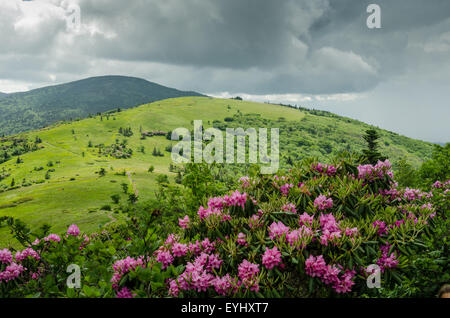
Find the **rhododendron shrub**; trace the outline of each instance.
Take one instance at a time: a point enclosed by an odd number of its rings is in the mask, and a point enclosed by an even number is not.
[[[163,204],[143,206],[137,204],[131,207],[127,222],[87,236],[73,223],[65,233],[51,233],[47,230],[32,234],[28,228],[18,220],[2,218],[10,227],[23,248],[19,249],[6,248],[0,249],[0,297],[111,297],[124,298],[147,297],[386,297],[432,296],[444,281],[448,281],[448,228],[450,181],[440,180],[429,189],[402,189],[396,183],[388,160],[372,165],[355,165],[345,160],[328,164],[306,160],[293,169],[276,175],[262,175],[254,173],[236,180],[235,187],[225,192],[214,190],[209,197],[198,196],[199,203],[194,210],[187,208],[173,218],[173,225],[161,220],[165,212]],[[71,264],[77,264],[81,271],[81,289],[73,289],[66,286],[67,268]],[[369,289],[366,283],[372,263],[380,267],[381,289]],[[183,201],[180,193],[171,188],[164,198],[165,202]],[[196,179],[193,171],[188,178]]]
[[[0,221],[6,221],[11,226],[16,237],[23,245],[22,249],[5,248],[0,250],[0,297],[99,297],[103,295],[113,294],[109,280],[110,275],[109,266],[116,251],[112,244],[102,238],[103,234],[82,235],[77,225],[71,225],[65,233],[58,234],[54,233],[45,233],[35,236],[21,221],[3,217]],[[81,274],[80,281],[82,288],[77,290],[68,287],[67,280],[71,272],[67,272],[68,266],[72,264],[79,265]]]
[[[394,180],[390,164],[387,160],[374,165],[354,166],[344,163],[329,165],[314,163],[293,169],[284,175],[267,176],[263,175],[241,178],[239,188],[224,196],[210,198],[199,208],[196,216],[190,219],[189,228],[181,224],[173,242],[161,246],[156,259],[164,267],[172,266],[184,269],[182,273],[169,279],[166,283],[168,295],[175,297],[220,296],[234,297],[255,296],[278,297],[296,297],[341,295],[346,296],[377,295],[378,291],[369,289],[366,283],[368,265],[377,264],[381,270],[383,291],[408,281],[408,268],[410,259],[423,246],[427,236],[435,230],[436,222],[440,222],[449,209],[442,205],[448,203],[448,198],[440,186],[433,189],[441,191],[438,196],[442,206],[435,205],[436,199],[433,190],[429,192],[413,189],[399,189]],[[175,247],[177,243],[187,247],[187,252],[179,253]]]

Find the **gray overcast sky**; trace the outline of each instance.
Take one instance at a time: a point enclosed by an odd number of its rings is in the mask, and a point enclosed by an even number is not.
[[[436,142],[450,142],[450,0],[167,0],[0,0],[0,92],[20,91],[105,74],[136,76],[168,86],[224,97],[240,95],[253,100],[290,103],[332,111],[416,138]],[[381,29],[370,29],[366,27],[367,7],[371,2],[381,6]],[[81,28],[75,31],[67,26],[66,20],[75,4],[81,9]]]

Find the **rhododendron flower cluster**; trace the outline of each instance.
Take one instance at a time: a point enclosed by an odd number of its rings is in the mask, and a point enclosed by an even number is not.
[[[246,241],[246,235],[242,232],[238,234],[237,243],[242,246],[246,246],[248,245]]]
[[[215,287],[218,283],[220,286],[220,292],[226,294],[226,288],[228,285],[221,280],[217,281],[215,276],[212,273],[213,269],[219,269],[223,261],[215,254],[210,255],[203,253],[192,262],[187,263],[185,271],[176,279],[169,281],[169,294],[173,296],[178,296],[180,290],[194,290],[198,292],[206,291],[210,287]]]
[[[286,212],[297,213],[297,211],[295,205],[296,204],[291,203],[290,203],[283,205],[281,208],[281,210]]]
[[[223,208],[227,207],[238,206],[244,209],[245,204],[247,201],[247,193],[241,193],[237,190],[230,195],[231,196],[226,195],[223,197],[217,197],[211,198],[208,202],[208,208],[205,209],[203,206],[200,206],[198,213],[201,221],[207,218],[212,215],[215,215],[222,219],[220,221],[224,222],[231,219],[231,216],[223,212]]]
[[[411,189],[407,187],[404,191],[403,193],[403,197],[408,201],[413,201],[419,199],[419,200],[425,198],[430,198],[433,196],[432,192],[422,192],[421,190],[417,189]]]
[[[431,185],[435,188],[442,188],[443,186],[442,182],[438,181],[437,181]]]
[[[287,242],[292,246],[304,248],[306,244],[304,239],[306,239],[313,236],[313,232],[310,227],[305,226],[301,226],[300,228],[293,230],[288,233],[287,232],[286,238]],[[298,242],[302,242],[301,246]]]
[[[330,165],[319,163],[315,165],[312,166],[313,170],[317,171],[317,172],[326,174],[331,177],[335,175],[337,171],[336,167],[332,166],[334,165]]]
[[[311,217],[308,213],[304,212],[299,218],[299,225],[311,226],[314,220],[314,216],[312,214]]]
[[[232,206],[240,206],[243,210],[247,199],[247,195],[246,193],[242,193],[242,194],[237,190],[230,195],[232,196],[225,195],[223,198],[223,200],[225,204],[225,206],[231,207]]]
[[[173,255],[169,252],[171,251],[164,250],[160,250],[156,252],[157,258],[156,256],[156,260],[161,263],[162,263],[162,268],[164,269],[168,267],[169,265],[173,263],[174,259]]]
[[[390,170],[392,166],[389,160],[386,159],[385,161],[378,161],[378,163],[374,166],[369,164],[365,165],[362,165],[358,166],[358,178],[365,181],[366,182],[371,182],[377,179],[381,179],[386,175],[390,177],[391,178],[393,178],[393,174]]]
[[[377,221],[373,222],[372,226],[378,229],[377,232],[378,235],[381,236],[387,233],[388,233],[389,228],[387,227],[385,222],[384,221],[376,220]]]
[[[73,225],[70,225],[67,231],[67,234],[70,235],[77,237],[80,233],[80,230],[76,224],[71,224]]]
[[[238,276],[241,280],[243,285],[251,290],[256,292],[259,291],[259,282],[257,276],[260,270],[259,269],[259,265],[257,264],[251,263],[244,259],[242,263],[239,265],[238,270]]]
[[[269,238],[273,240],[277,238],[281,238],[282,236],[287,234],[289,231],[289,227],[285,226],[281,221],[277,222],[274,222],[270,225],[269,230]]]
[[[11,263],[13,259],[12,254],[9,250],[9,249],[4,248],[6,249],[0,250],[0,263],[5,264],[9,264]]]
[[[389,256],[389,252],[391,248],[391,244],[386,244],[380,248],[381,252],[381,256],[379,260],[378,258],[377,265],[379,265],[382,273],[383,272],[384,272],[386,268],[396,268],[399,263],[394,252],[392,252]]]
[[[324,195],[320,195],[315,199],[314,203],[314,207],[320,210],[324,210],[332,208],[333,204],[333,200],[330,198],[328,198]]]
[[[262,257],[262,263],[268,270],[272,269],[280,264],[282,260],[281,256],[281,252],[278,250],[276,246],[272,249],[270,249],[266,247],[266,250]]]
[[[123,276],[124,275],[129,272],[134,270],[138,267],[144,267],[144,260],[142,257],[138,258],[132,258],[128,256],[127,258],[116,261],[113,265],[114,272],[111,281],[113,284],[113,288],[117,289],[120,281]]]
[[[339,225],[336,221],[334,216],[331,214],[321,214],[319,220],[322,232],[320,239],[321,244],[327,246],[329,241],[333,241],[341,237],[341,231],[339,227]]]
[[[242,188],[246,188],[250,187],[251,184],[255,185],[255,180],[251,180],[248,176],[244,176],[239,179]]]
[[[134,296],[131,292],[127,287],[123,287],[120,291],[117,292],[116,297],[119,298],[133,298]]]
[[[394,187],[393,187],[388,190],[384,189],[380,189],[379,192],[382,196],[387,198],[388,200],[392,201],[400,197],[401,195],[401,193]]]
[[[260,227],[264,224],[263,223],[260,216],[256,214],[254,215],[252,215],[249,219],[249,227],[251,228],[255,228]]]
[[[15,256],[15,258],[17,262],[21,262],[27,258],[28,257],[29,257],[36,260],[40,260],[40,256],[39,255],[36,251],[31,248],[28,248],[22,251],[18,251]]]
[[[305,271],[308,275],[312,277],[316,277],[320,278],[323,283],[327,285],[331,285],[334,290],[338,293],[345,293],[350,292],[352,287],[355,283],[354,284],[353,278],[356,273],[354,270],[348,270],[341,274],[343,268],[339,265],[327,265],[322,255],[315,257],[312,254],[305,262]]]
[[[280,188],[281,193],[285,196],[287,196],[289,194],[289,190],[295,185],[287,183],[283,185]]]
[[[351,237],[355,236],[358,232],[358,230],[355,226],[354,228],[346,228],[345,231],[345,235]]]
[[[49,241],[60,242],[61,240],[59,236],[60,235],[55,234],[52,234],[48,235],[48,236],[44,238],[44,241],[48,242]]]
[[[186,255],[188,251],[188,246],[185,244],[179,243],[177,242],[173,244],[172,248],[172,252],[175,257],[182,257]]]
[[[187,229],[189,227],[190,221],[189,216],[186,215],[182,220],[180,217],[179,222],[179,226],[184,229]]]
[[[15,279],[19,277],[26,269],[20,264],[19,264],[12,262],[13,263],[9,264],[3,272],[0,272],[0,283],[3,281],[7,282]]]
[[[239,282],[237,278],[233,278],[228,274],[224,275],[226,276],[221,277],[217,277],[212,280],[211,283],[218,295],[225,296],[235,294],[238,288],[241,283]]]

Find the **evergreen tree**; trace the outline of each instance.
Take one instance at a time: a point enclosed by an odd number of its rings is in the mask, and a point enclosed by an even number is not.
[[[361,157],[361,162],[364,163],[376,164],[379,160],[383,161],[387,158],[381,155],[378,150],[378,145],[377,141],[380,137],[377,132],[376,130],[370,129],[366,131],[366,135],[362,137],[364,138],[364,139],[367,143],[367,148],[363,149],[362,151],[363,153]]]

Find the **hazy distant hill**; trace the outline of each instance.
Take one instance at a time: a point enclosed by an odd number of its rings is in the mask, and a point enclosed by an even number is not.
[[[5,93],[0,92],[0,99],[6,97],[7,94]]]
[[[46,87],[24,92],[9,94],[0,98],[0,135],[9,135],[46,126],[57,121],[88,117],[88,115],[119,108],[125,109],[139,105],[169,98],[189,96],[204,96],[195,92],[186,92],[163,86],[138,78],[119,76],[103,76],[95,77],[59,85]]]

